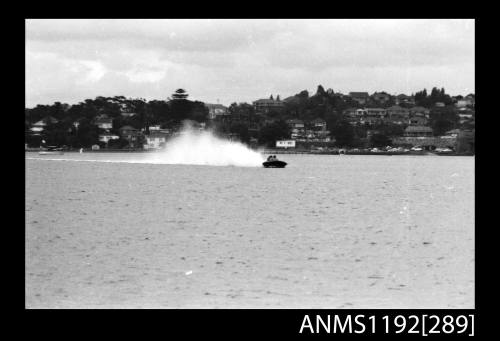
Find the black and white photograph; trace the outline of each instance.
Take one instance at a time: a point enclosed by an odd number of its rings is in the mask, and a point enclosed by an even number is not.
[[[25,309],[475,309],[475,19],[25,19]]]

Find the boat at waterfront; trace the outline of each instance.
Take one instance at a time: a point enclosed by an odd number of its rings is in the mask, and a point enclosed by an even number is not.
[[[63,155],[64,153],[63,148],[55,146],[48,146],[47,149],[39,152],[39,155]]]

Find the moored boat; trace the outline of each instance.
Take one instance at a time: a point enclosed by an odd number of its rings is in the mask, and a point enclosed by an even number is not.
[[[63,148],[54,146],[48,146],[47,149],[39,152],[39,155],[63,155],[64,153]]]
[[[62,151],[41,151],[40,150],[39,155],[62,155],[65,153]]]

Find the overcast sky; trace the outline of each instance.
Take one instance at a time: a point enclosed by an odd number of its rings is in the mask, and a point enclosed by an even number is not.
[[[51,104],[56,101],[74,104],[89,98],[120,95],[128,97],[151,99],[166,99],[178,88],[186,89],[191,99],[228,105],[233,102],[248,102],[278,94],[283,98],[293,95],[305,89],[314,93],[319,84],[336,92],[365,91],[370,93],[383,90],[393,94],[410,93],[435,86],[443,87],[453,95],[475,93],[474,20],[341,20],[337,19],[325,20],[312,19],[302,20],[250,20],[246,19],[230,20],[142,20],[38,20],[26,20],[26,107],[32,107],[38,104]]]

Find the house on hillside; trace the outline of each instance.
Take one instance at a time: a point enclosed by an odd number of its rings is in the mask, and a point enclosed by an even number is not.
[[[464,107],[474,108],[475,106],[475,95],[473,94],[468,94],[468,95],[461,99],[456,102],[455,105],[458,108],[466,108]]]
[[[433,132],[432,128],[425,126],[414,126],[410,125],[405,129],[404,136],[407,137],[431,137],[433,136]]]
[[[379,117],[373,116],[365,116],[359,120],[359,123],[366,125],[375,125],[383,123],[383,121],[384,119]]]
[[[291,129],[304,129],[305,126],[303,121],[298,119],[290,119],[286,121],[286,122]]]
[[[143,146],[144,149],[159,149],[164,147],[169,136],[168,134],[160,132],[152,132],[148,135],[145,135],[145,143]]]
[[[403,124],[407,122],[410,116],[410,110],[397,105],[390,107],[386,109],[387,113],[386,121],[396,124]]]
[[[256,112],[265,113],[267,113],[271,111],[279,111],[283,109],[284,109],[284,102],[280,100],[276,99],[260,99],[253,102],[253,105]]]
[[[440,137],[442,138],[457,138],[458,134],[460,133],[460,129],[455,129],[445,132],[445,134]]]
[[[365,109],[359,108],[349,108],[345,110],[344,110],[343,114],[345,117],[358,118],[365,116],[366,112]]]
[[[128,125],[124,126],[119,129],[119,133],[120,137],[128,141],[130,147],[134,148],[139,147],[139,143],[143,136],[140,130],[132,127],[132,126]]]
[[[420,106],[416,106],[409,109],[410,113],[410,116],[414,117],[417,116],[422,117],[429,118],[430,112],[430,110],[424,107]]]
[[[109,130],[113,128],[113,119],[108,117],[108,116],[104,114],[95,118],[93,122],[94,125],[98,125],[96,126],[100,129],[106,130]]]
[[[376,92],[370,96],[375,101],[379,103],[384,104],[391,100],[391,96],[390,95],[384,92]]]
[[[311,121],[310,124],[313,130],[319,131],[323,131],[326,130],[326,125],[327,127],[326,121],[320,118],[318,118]]]
[[[366,104],[369,98],[369,94],[366,92],[350,92],[349,95],[349,97],[358,103],[362,105]]]
[[[426,117],[418,116],[414,116],[410,118],[408,122],[409,125],[418,126],[423,126],[427,125],[428,121]]]
[[[121,116],[124,117],[128,118],[134,116],[138,115],[136,114],[138,113],[126,110],[121,112]]]
[[[214,104],[206,103],[205,105],[209,111],[208,116],[210,120],[214,120],[221,117],[229,115],[228,108],[226,107],[221,104]]]
[[[41,133],[45,129],[47,125],[51,124],[55,124],[58,123],[58,120],[51,116],[48,116],[34,123],[30,129],[31,132],[35,134]]]
[[[366,108],[364,109],[365,113],[365,116],[372,117],[374,117],[382,119],[387,115],[387,110],[382,108]]]
[[[472,120],[474,117],[475,113],[474,111],[467,108],[460,108],[458,112],[459,120],[460,124]]]
[[[400,94],[395,97],[395,101],[396,105],[404,104],[411,105],[415,105],[415,101],[414,96],[409,96],[404,94]]]
[[[305,137],[306,136],[305,125],[303,121],[302,120],[294,119],[290,119],[286,121],[287,125],[290,127],[291,131],[291,138],[294,139],[300,139]]]
[[[119,139],[119,136],[114,134],[108,133],[100,133],[98,137],[99,141],[107,144],[110,140],[117,139]]]

